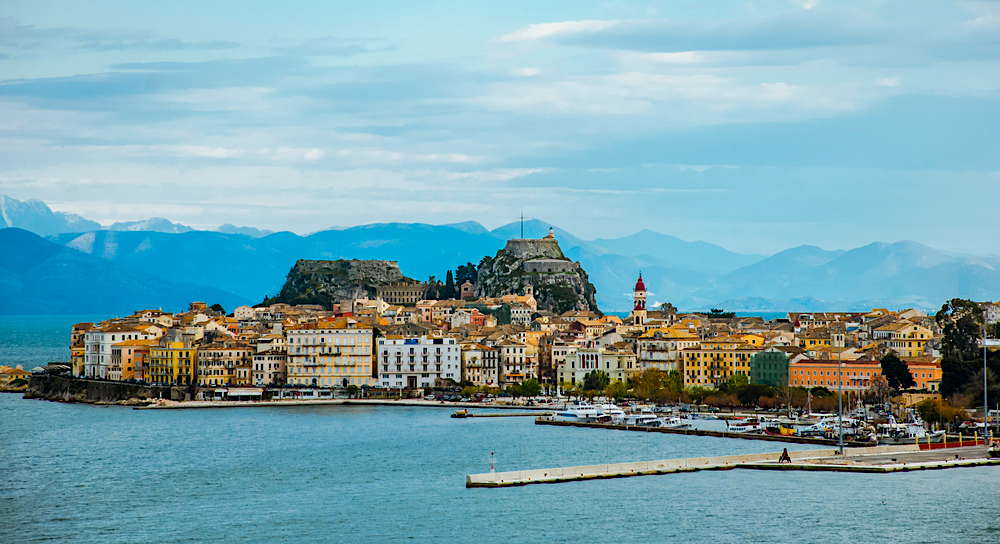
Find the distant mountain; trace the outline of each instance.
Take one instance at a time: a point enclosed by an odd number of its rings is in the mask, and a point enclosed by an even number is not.
[[[27,230],[42,236],[46,236],[66,232],[83,232],[103,228],[99,223],[85,219],[77,215],[61,212],[54,212],[43,202],[33,199],[22,201],[0,194],[0,228],[9,227],[15,227]]]
[[[229,234],[241,234],[255,238],[260,238],[274,233],[274,231],[263,229],[263,230],[252,227],[237,227],[234,225],[226,223],[222,225],[215,230],[218,232]]]
[[[799,246],[768,257],[737,253],[703,241],[689,242],[645,229],[628,237],[587,241],[541,219],[510,223],[489,231],[475,221],[438,226],[422,224],[388,223],[335,228],[302,236],[288,232],[273,232],[224,224],[217,232],[201,231],[160,218],[116,224],[108,228],[74,215],[54,212],[37,200],[23,202],[0,195],[0,209],[3,225],[14,225],[46,235],[53,241],[114,262],[122,267],[169,281],[212,286],[256,302],[279,291],[291,266],[299,259],[336,259],[395,260],[410,277],[424,280],[433,275],[442,280],[448,270],[495,254],[511,238],[528,238],[543,238],[551,227],[566,257],[581,262],[597,292],[595,297],[602,311],[622,311],[631,308],[631,292],[640,270],[650,293],[650,303],[670,302],[679,309],[725,308],[742,310],[859,309],[874,307],[937,309],[943,301],[955,297],[983,300],[1000,300],[1000,257],[950,254],[913,242],[875,243],[848,251]]]
[[[701,241],[688,242],[673,236],[661,234],[647,229],[626,237],[614,239],[597,239],[590,243],[609,253],[630,256],[646,255],[655,257],[675,268],[682,268],[714,274],[724,274],[757,262],[765,258],[761,255],[748,255],[732,252],[717,245]]]
[[[174,223],[164,218],[154,217],[146,220],[123,222],[116,222],[103,230],[116,231],[130,231],[153,232],[172,233],[174,234],[188,232],[195,230],[190,227],[178,223]]]
[[[760,300],[762,308],[800,299],[806,299],[838,302],[824,302],[825,309],[859,310],[873,307],[937,309],[946,300],[957,297],[979,300],[994,300],[1000,297],[1000,269],[988,260],[969,256],[953,256],[912,241],[893,243],[875,243],[848,251],[827,251],[811,246],[803,246],[782,252],[753,265],[735,271],[716,280],[716,285],[710,290],[711,299],[748,306],[747,300]]]
[[[53,236],[52,240],[89,254],[112,260],[129,269],[156,275],[170,280],[212,285],[259,302],[267,295],[274,295],[280,290],[290,269],[298,259],[333,260],[337,259],[396,260],[408,276],[423,280],[433,275],[442,280],[447,271],[468,262],[478,263],[485,255],[493,255],[505,243],[488,234],[472,234],[448,227],[417,224],[382,224],[319,232],[305,237],[288,232],[281,232],[254,239],[243,235],[201,231],[172,234],[149,232],[115,232],[103,231]]]
[[[71,314],[97,314],[122,315],[144,308],[163,308],[167,310],[180,311],[186,309],[189,303],[196,300],[221,304],[228,310],[249,300],[215,288],[165,280],[152,275],[124,269],[111,261],[93,256],[53,243],[25,230],[17,228],[0,228],[0,252],[4,257],[0,262],[0,314],[10,315]]]
[[[471,234],[487,234],[490,232],[479,223],[475,221],[467,221],[459,223],[447,224],[441,226],[454,228]]]

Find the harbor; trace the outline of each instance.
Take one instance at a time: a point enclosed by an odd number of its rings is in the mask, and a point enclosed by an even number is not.
[[[711,430],[688,427],[675,427],[640,425],[632,425],[621,423],[607,423],[576,421],[563,421],[545,416],[538,416],[535,421],[535,425],[544,425],[589,428],[650,433],[674,434],[750,440],[835,446],[839,444],[839,440],[835,438],[813,437],[791,435]],[[942,442],[932,442],[930,437],[914,438],[912,444],[924,449],[934,449],[952,446],[981,445],[985,443],[979,436],[971,437],[960,435],[942,435]],[[867,447],[872,444],[855,442],[845,438],[844,445],[848,447]]]
[[[719,470],[749,469],[756,470],[848,472],[861,473],[885,473],[999,465],[1000,459],[989,458],[984,446],[972,446],[922,451],[918,445],[902,446],[882,446],[848,449],[840,456],[837,449],[788,452],[789,461],[781,462],[781,453],[771,453],[661,460],[608,464],[472,474],[466,477],[466,488],[495,488],[592,480]]]

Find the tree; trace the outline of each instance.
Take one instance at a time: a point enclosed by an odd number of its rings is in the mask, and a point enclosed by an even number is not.
[[[669,376],[658,369],[647,369],[634,379],[633,394],[638,398],[648,401],[655,400],[659,392],[667,386]]]
[[[218,303],[216,303],[212,305],[211,304],[210,309],[220,314],[225,315],[226,313],[222,305]]]
[[[920,402],[916,406],[917,411],[923,420],[929,422],[943,424],[959,422],[965,417],[965,410],[961,408],[955,407],[950,405],[947,400],[931,398]]]
[[[681,374],[678,370],[670,370],[667,374],[664,385],[669,391],[680,394],[683,390],[683,378]]]
[[[456,297],[455,283],[452,271],[448,270],[446,274],[446,279],[443,293],[442,294],[442,298],[451,299],[457,298]]]
[[[891,353],[882,358],[881,363],[882,375],[885,376],[891,389],[908,389],[914,387],[916,384],[906,364],[892,353]]]
[[[352,397],[356,397],[358,393],[359,389],[357,385],[353,384],[351,384],[347,386],[346,390],[349,396]]]
[[[738,374],[734,373],[728,378],[726,390],[731,393],[735,393],[738,388],[749,384],[749,380],[747,376],[743,374]]]
[[[583,388],[587,391],[601,392],[605,390],[609,384],[610,380],[607,374],[600,370],[594,370],[584,376],[584,383]]]
[[[982,335],[982,326],[984,319],[983,312],[979,305],[969,300],[954,298],[944,304],[935,316],[936,323],[943,329],[942,350],[944,355],[954,357],[961,360],[966,360],[974,358],[979,350],[979,340]]]
[[[521,383],[520,388],[520,392],[522,396],[531,397],[537,397],[541,392],[541,386],[537,380],[533,378],[528,378]]]
[[[865,393],[865,402],[884,404],[888,398],[890,393],[890,388],[887,379],[882,375],[877,375],[872,377],[870,387]]]
[[[628,393],[628,388],[626,384],[620,381],[616,381],[608,385],[606,389],[606,394],[611,397],[615,398],[617,400],[624,398]]]
[[[462,388],[461,393],[464,397],[473,397],[479,392],[479,388],[472,385],[468,385]]]
[[[478,278],[478,272],[476,267],[473,263],[469,262],[465,265],[459,265],[456,270],[455,277],[455,282],[459,287],[467,281],[473,284],[475,284]]]

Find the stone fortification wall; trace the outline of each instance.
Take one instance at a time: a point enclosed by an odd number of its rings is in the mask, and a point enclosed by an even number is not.
[[[290,271],[280,293],[274,299],[269,299],[264,303],[311,304],[321,304],[328,310],[343,300],[375,297],[378,286],[394,283],[413,281],[403,276],[396,261],[372,260],[355,260],[298,260]]]
[[[103,403],[112,403],[125,401],[162,398],[177,401],[190,400],[190,389],[186,387],[165,387],[99,380],[93,380],[56,375],[40,374],[31,377],[24,399],[41,399],[60,402]]]
[[[475,291],[476,297],[497,297],[509,294],[524,294],[527,286],[531,286],[539,309],[559,313],[570,311],[592,311],[600,313],[595,300],[596,289],[590,282],[586,273],[579,264],[566,258],[554,237],[541,239],[513,239],[491,259],[484,259],[479,268]]]
[[[534,258],[543,258],[567,260],[555,239],[509,239],[503,251],[505,254],[522,261]]]

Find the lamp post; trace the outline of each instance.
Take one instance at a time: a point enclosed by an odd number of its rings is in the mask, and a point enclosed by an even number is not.
[[[984,441],[988,431],[988,410],[987,387],[987,359],[986,336],[986,322],[984,314],[982,327],[983,349],[984,373]]]
[[[841,353],[842,349],[842,337],[838,332],[836,336],[837,337],[838,355],[838,402],[839,408],[838,419],[839,453],[843,456],[843,396],[843,384],[842,361]]]

